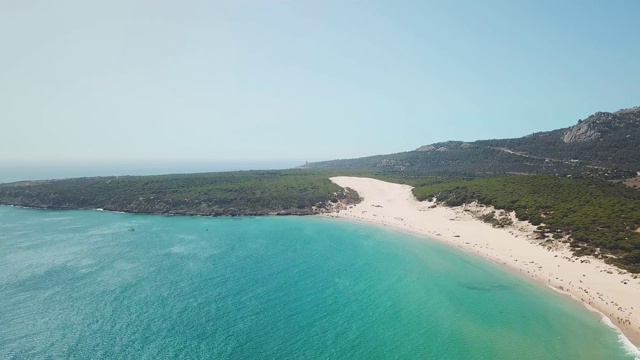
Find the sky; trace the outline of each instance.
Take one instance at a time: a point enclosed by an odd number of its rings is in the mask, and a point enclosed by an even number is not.
[[[193,1],[39,1],[24,0],[0,2],[0,164],[43,163],[144,163],[183,162],[316,161],[405,151],[438,141],[518,137],[539,131],[567,127],[597,111],[612,111],[640,105],[640,21],[640,2],[635,0],[445,1],[269,1],[265,0]]]

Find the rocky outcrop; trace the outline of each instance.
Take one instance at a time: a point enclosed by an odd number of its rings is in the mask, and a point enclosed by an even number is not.
[[[457,148],[466,149],[473,146],[471,143],[469,143],[458,141],[449,141],[427,145],[422,146],[416,149],[415,151],[425,152],[434,151],[442,152]]]
[[[377,166],[375,167],[381,167],[392,168],[398,170],[403,170],[407,167],[412,165],[407,161],[399,161],[391,159],[384,159],[375,165]]]
[[[584,120],[579,120],[577,124],[569,129],[563,136],[563,141],[566,143],[583,142],[596,140],[602,138],[607,132],[626,127],[640,125],[640,106],[627,109],[623,109],[613,113],[607,112],[597,112]]]
[[[425,152],[428,151],[432,151],[436,149],[437,148],[433,145],[425,145],[416,149],[415,151],[421,151]]]
[[[622,115],[627,114],[631,114],[640,115],[640,106],[635,106],[637,107],[634,107],[626,109],[622,109],[618,111],[615,112],[615,114]]]
[[[596,130],[596,126],[595,122],[591,121],[582,121],[577,124],[564,134],[563,139],[564,143],[581,142],[594,140],[599,138],[602,134]]]

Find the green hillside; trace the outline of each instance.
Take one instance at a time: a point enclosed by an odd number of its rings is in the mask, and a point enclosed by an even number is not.
[[[590,165],[634,171],[640,171],[640,107],[611,113],[605,112],[599,112],[579,122],[574,127],[539,133],[515,139],[476,141],[476,145],[482,146],[504,148],[538,157],[560,159],[566,161],[579,161]]]
[[[538,133],[514,139],[484,140],[468,143],[453,141],[422,146],[418,150],[393,154],[372,156],[355,159],[335,160],[308,164],[303,167],[315,169],[383,171],[405,173],[435,174],[444,172],[472,174],[479,177],[509,174],[547,174],[551,175],[606,179],[620,179],[635,176],[640,169],[640,107],[611,113],[599,112],[578,123],[573,127]]]

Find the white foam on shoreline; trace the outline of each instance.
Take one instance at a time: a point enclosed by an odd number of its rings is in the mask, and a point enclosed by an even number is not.
[[[590,311],[599,315],[601,322],[615,331],[617,335],[619,341],[622,346],[629,354],[634,356],[636,360],[640,360],[640,348],[636,347],[624,334],[621,329],[614,324],[610,319],[599,310],[584,302],[579,299],[572,294],[568,292],[559,289],[551,285],[547,285],[547,287],[554,291],[563,295],[568,296],[572,299],[582,304],[586,308]]]
[[[619,341],[623,347],[630,355],[634,356],[636,360],[640,360],[640,348],[636,347],[622,332],[621,329],[614,325],[612,321],[607,317],[605,315],[594,309],[593,310],[599,313],[602,317],[601,321],[606,325],[613,329],[617,334]]]

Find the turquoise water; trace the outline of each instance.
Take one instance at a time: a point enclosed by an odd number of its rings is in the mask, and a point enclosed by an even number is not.
[[[380,228],[320,218],[302,217],[222,218],[148,216],[87,211],[53,211],[0,207],[0,359],[70,358],[75,359],[194,359],[203,358],[264,359],[423,358],[432,359],[631,359],[618,340],[617,335],[581,307],[546,288],[521,279],[489,263],[437,243]]]

